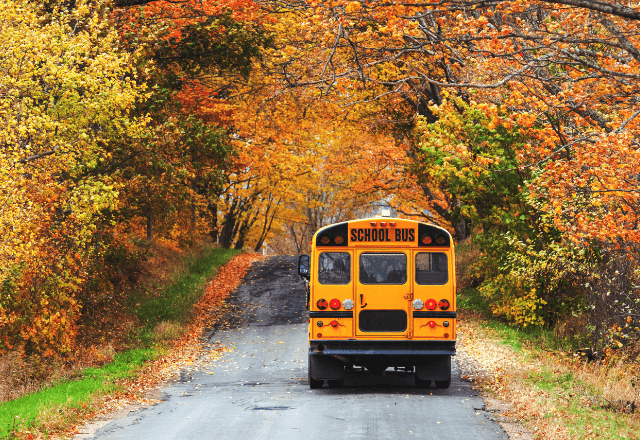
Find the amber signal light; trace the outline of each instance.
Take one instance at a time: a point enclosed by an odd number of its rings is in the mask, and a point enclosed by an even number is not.
[[[318,309],[323,310],[327,309],[328,305],[329,306],[328,302],[324,299],[319,299],[316,304],[318,308]]]
[[[443,299],[439,301],[438,305],[441,310],[445,310],[449,308],[450,306],[449,300]]]
[[[340,245],[344,243],[344,237],[341,235],[336,235],[334,238],[334,243],[338,245]]]
[[[445,244],[446,240],[446,238],[442,235],[440,235],[436,237],[436,243],[440,245],[441,245]]]
[[[431,236],[427,235],[424,235],[421,240],[423,244],[427,245],[432,243],[433,240]]]
[[[325,245],[330,243],[330,237],[327,235],[323,235],[324,236],[321,236],[320,241],[322,244],[326,244]]]

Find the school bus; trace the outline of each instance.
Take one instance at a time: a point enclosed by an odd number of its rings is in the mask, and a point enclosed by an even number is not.
[[[355,220],[326,226],[316,231],[312,240],[311,255],[299,255],[298,273],[306,280],[309,315],[309,338],[308,371],[310,388],[319,388],[327,379],[329,387],[342,385],[346,371],[362,368],[374,373],[381,373],[391,367],[415,374],[415,384],[420,387],[429,387],[433,381],[437,388],[448,388],[451,381],[451,356],[455,355],[456,329],[456,299],[454,246],[450,234],[444,229],[434,225],[400,218],[378,217]]]

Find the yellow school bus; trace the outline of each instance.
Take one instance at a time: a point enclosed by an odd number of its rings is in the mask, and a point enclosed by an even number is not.
[[[409,372],[415,372],[415,384],[420,387],[428,387],[433,382],[437,388],[448,388],[451,380],[451,356],[455,355],[456,327],[456,300],[454,246],[450,234],[444,229],[434,225],[405,219],[379,217],[345,222],[321,228],[313,236],[310,256],[300,255],[298,273],[308,281],[307,298],[309,313],[309,342],[308,371],[310,388],[319,388],[328,380],[328,386],[341,386],[346,371],[362,367],[373,373],[380,373],[391,367]]]

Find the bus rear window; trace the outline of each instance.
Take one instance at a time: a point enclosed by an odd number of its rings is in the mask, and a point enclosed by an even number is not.
[[[350,254],[345,252],[322,252],[319,257],[318,280],[321,284],[331,285],[350,284],[350,279],[351,267]]]
[[[361,284],[405,284],[407,280],[407,256],[403,253],[392,254],[372,253],[360,254],[360,270],[359,279]]]
[[[431,253],[424,252],[416,254],[415,260],[415,280],[418,285],[443,285],[448,283],[448,266],[447,255],[444,253]]]

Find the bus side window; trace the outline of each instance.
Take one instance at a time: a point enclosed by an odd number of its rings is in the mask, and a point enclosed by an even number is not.
[[[418,285],[443,285],[448,283],[448,264],[447,255],[444,253],[436,253],[422,252],[415,255],[415,280]]]
[[[319,257],[318,272],[318,280],[320,284],[327,285],[335,285],[350,284],[351,267],[350,254],[346,252],[322,252]]]

